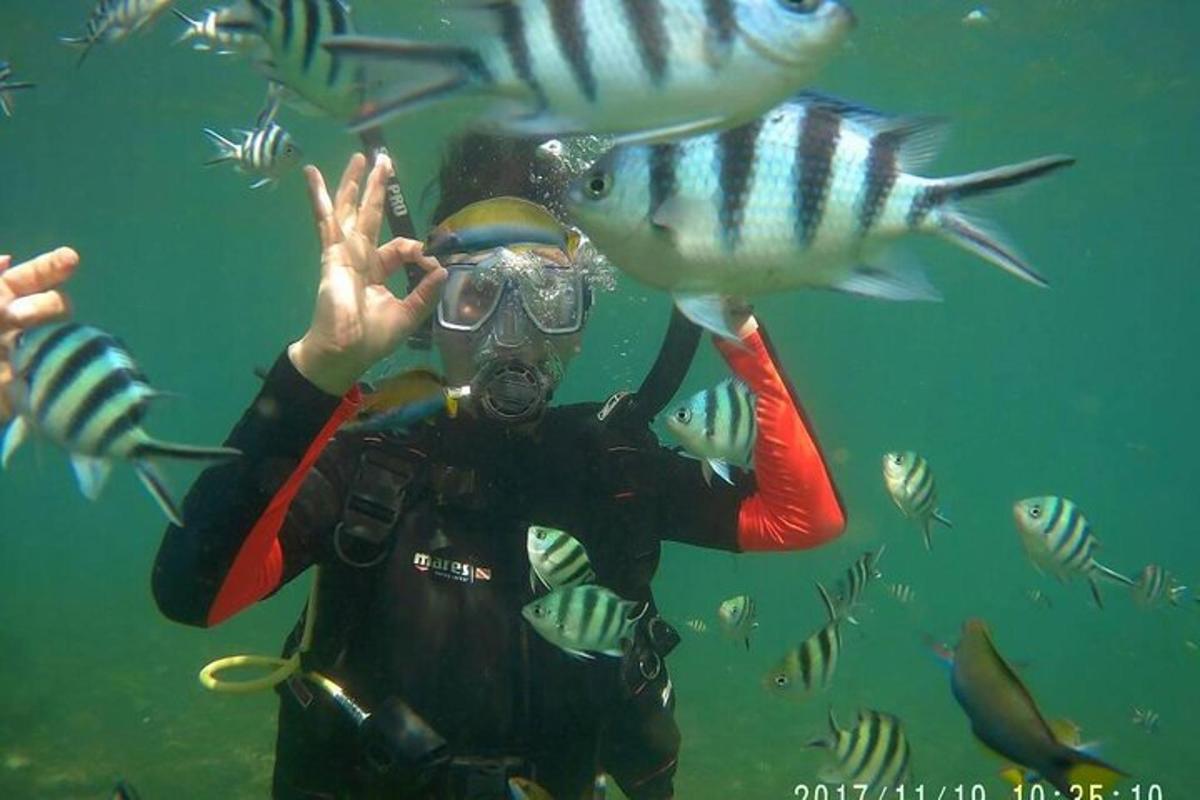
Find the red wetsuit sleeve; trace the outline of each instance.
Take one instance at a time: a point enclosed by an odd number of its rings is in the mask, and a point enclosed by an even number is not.
[[[738,514],[738,544],[743,551],[789,550],[816,547],[840,535],[846,525],[846,516],[821,452],[799,406],[775,362],[762,332],[755,331],[744,339],[742,346],[732,342],[717,340],[717,346],[734,373],[749,386],[756,396],[757,435],[752,456],[758,491],[742,501]]]
[[[209,611],[207,625],[216,625],[271,594],[279,588],[284,572],[284,555],[280,534],[291,506],[309,474],[332,437],[343,424],[354,415],[362,398],[357,386],[343,398],[342,402],[311,444],[299,464],[271,500],[254,525],[238,553]]]

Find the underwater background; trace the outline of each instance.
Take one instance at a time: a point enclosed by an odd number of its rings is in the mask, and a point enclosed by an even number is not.
[[[1018,497],[1059,493],[1080,503],[1103,545],[1101,561],[1129,575],[1157,562],[1194,588],[1200,581],[1200,494],[1196,487],[1200,239],[1200,6],[1180,0],[993,0],[983,26],[962,22],[977,4],[947,0],[853,0],[861,24],[817,86],[891,112],[946,115],[954,133],[927,174],[949,175],[1055,152],[1077,155],[1077,167],[987,208],[1053,286],[1037,291],[938,241],[911,244],[946,297],[942,304],[887,304],[810,291],[762,298],[756,304],[820,437],[849,511],[847,535],[819,551],[736,557],[667,544],[654,589],[663,614],[681,626],[686,641],[670,659],[684,741],[676,787],[679,798],[781,798],[814,781],[825,756],[803,745],[824,733],[830,704],[845,724],[861,706],[899,715],[912,742],[914,778],[927,786],[983,783],[990,797],[1010,797],[996,758],[977,745],[923,636],[953,643],[965,618],[983,616],[1049,717],[1070,717],[1130,779],[1125,785],[1159,783],[1168,799],[1193,797],[1199,785],[1200,605],[1141,611],[1119,587],[1105,585],[1106,610],[1096,609],[1082,580],[1063,586],[1035,572],[1020,548],[1009,507]],[[268,366],[308,325],[319,251],[301,177],[294,171],[275,189],[249,191],[247,177],[200,167],[211,151],[200,130],[245,125],[262,105],[263,81],[246,63],[173,46],[178,21],[166,15],[149,34],[94,52],[80,70],[55,37],[81,29],[90,2],[0,2],[0,55],[39,87],[18,97],[14,119],[0,119],[0,250],[21,259],[69,243],[84,257],[71,289],[77,318],[120,335],[157,387],[181,394],[155,407],[148,428],[163,438],[214,444],[224,436],[258,388],[253,368]],[[232,652],[275,653],[305,601],[307,578],[213,631],[167,623],[153,606],[148,577],[165,521],[126,468],[94,505],[79,496],[63,453],[45,443],[22,450],[0,483],[0,798],[104,798],[118,777],[132,781],[145,799],[267,797],[274,744],[275,697],[212,695],[195,680],[201,665]],[[798,704],[771,697],[760,685],[767,668],[824,620],[813,581],[832,582],[861,552],[885,544],[884,580],[911,584],[917,599],[904,606],[875,586],[859,626],[844,629],[843,660],[832,690]],[[557,401],[595,400],[637,385],[655,355],[670,309],[668,298],[620,276],[617,291],[601,297]],[[914,448],[930,459],[953,530],[937,532],[932,554],[891,504],[879,476],[882,452]],[[420,199],[458,118],[424,112],[386,129],[401,178],[422,224],[435,198]],[[339,172],[357,141],[333,122],[284,109],[282,121],[326,174]],[[359,0],[354,11],[362,31],[439,25],[436,3]],[[756,596],[762,622],[749,652],[716,633],[715,606],[738,592]],[[680,397],[723,378],[724,364],[705,343]],[[1130,722],[1133,706],[1159,711],[1162,727],[1153,735]],[[1052,608],[1033,605],[1025,595],[1036,587],[1050,595]],[[179,496],[193,475],[175,466],[172,476]],[[696,617],[709,622],[704,636],[682,627]],[[397,363],[424,363],[414,352]]]

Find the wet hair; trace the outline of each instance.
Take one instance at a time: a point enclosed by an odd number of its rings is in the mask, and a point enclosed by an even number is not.
[[[453,138],[445,149],[437,179],[438,201],[430,223],[434,225],[471,203],[499,196],[515,196],[541,204],[562,220],[562,197],[572,176],[560,159],[546,156],[538,150],[543,141],[539,139],[498,137],[472,132]]]

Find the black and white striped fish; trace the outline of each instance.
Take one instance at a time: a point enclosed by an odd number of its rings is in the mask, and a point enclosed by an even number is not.
[[[646,611],[648,604],[625,600],[609,589],[594,583],[555,590],[523,607],[522,615],[543,638],[573,656],[579,658],[593,658],[596,653],[612,656],[621,656],[626,643],[632,638],[634,626]]]
[[[1102,577],[1129,586],[1135,585],[1131,579],[1098,563],[1093,556],[1098,544],[1087,520],[1076,504],[1066,498],[1050,496],[1023,499],[1014,504],[1013,511],[1021,541],[1034,566],[1064,580],[1076,575],[1084,577],[1088,582],[1097,606],[1103,608],[1103,603],[1096,577]]]
[[[340,120],[350,120],[363,105],[366,72],[340,55],[322,48],[321,43],[329,37],[348,35],[354,32],[350,6],[343,0],[239,0],[230,9],[227,19],[218,24],[219,30],[242,35],[255,34],[265,45],[256,56],[256,64],[269,80],[289,90],[291,100],[305,107]]]
[[[808,84],[853,27],[854,16],[842,0],[491,0],[452,3],[449,16],[453,40],[422,40],[361,36],[338,36],[325,43],[329,51],[407,70],[408,74],[386,84],[384,93],[364,106],[354,123],[357,128],[371,127],[393,116],[466,95],[489,100],[475,126],[506,135],[537,136],[590,135],[625,135],[628,141],[650,141],[727,128],[747,122]]]
[[[35,84],[27,81],[16,81],[12,79],[12,69],[8,62],[0,60],[0,111],[7,117],[12,117],[12,92],[28,89],[35,88]]]
[[[1037,588],[1033,588],[1026,592],[1026,597],[1033,605],[1042,607],[1049,609],[1053,609],[1053,603],[1050,597],[1041,589]]]
[[[59,37],[62,43],[83,48],[77,64],[82,64],[94,46],[101,42],[110,43],[117,42],[148,25],[171,6],[172,0],[99,0],[85,26],[84,35],[79,37]]]
[[[742,381],[730,378],[711,388],[698,392],[666,418],[667,429],[680,441],[686,452],[702,461],[705,480],[711,483],[711,474],[715,473],[728,483],[734,483],[729,469],[731,464],[746,469],[751,467],[753,448],[757,434],[755,396]]]
[[[176,42],[180,43],[191,41],[193,49],[200,51],[210,51],[217,55],[233,55],[246,54],[263,44],[257,33],[257,29],[245,13],[232,6],[216,9],[207,9],[200,18],[194,18],[175,8],[171,11],[187,26]]]
[[[750,635],[758,627],[757,616],[757,607],[753,598],[748,595],[738,595],[722,602],[718,607],[717,614],[723,634],[737,642],[744,642],[746,650],[750,650]]]
[[[818,777],[825,783],[883,790],[902,786],[910,780],[911,751],[901,721],[893,715],[873,710],[860,711],[854,727],[844,730],[838,725],[831,707],[828,720],[830,732],[827,737],[810,742],[808,746],[828,750],[832,756],[831,763],[820,772]]]
[[[886,546],[882,546],[879,550],[866,552],[847,569],[845,577],[840,581],[837,602],[839,614],[852,624],[859,624],[853,615],[855,611],[862,603],[862,598],[867,586],[872,582],[883,577],[878,568],[878,564]]]
[[[700,635],[708,633],[708,624],[703,619],[697,618],[693,618],[688,620],[684,623],[685,627]]]
[[[1155,711],[1151,709],[1134,707],[1131,719],[1132,724],[1143,729],[1147,734],[1153,734],[1158,731],[1161,723],[1160,715]]]
[[[255,189],[265,186],[279,179],[288,169],[296,167],[302,158],[302,151],[287,131],[273,121],[279,105],[277,98],[262,112],[254,129],[250,130],[237,130],[236,134],[241,137],[241,142],[234,142],[211,129],[204,129],[204,134],[217,146],[218,155],[206,162],[205,167],[230,162],[234,163],[238,171],[259,177],[250,187]]]
[[[743,127],[674,142],[614,147],[574,181],[567,198],[573,220],[614,264],[640,282],[672,292],[680,310],[702,326],[731,339],[726,299],[799,288],[821,288],[892,300],[931,300],[939,297],[919,271],[906,269],[883,253],[888,244],[914,233],[932,234],[948,240],[1032,284],[1046,283],[1017,253],[961,210],[959,202],[1021,184],[1072,164],[1073,157],[1055,156],[949,178],[920,178],[915,172],[933,156],[943,128],[937,120],[888,116],[811,92],[788,101]]]
[[[840,628],[841,617],[832,599],[824,587],[818,583],[817,587],[828,615],[828,622],[799,645],[790,649],[783,658],[765,677],[764,686],[778,695],[802,699],[815,691],[830,688],[839,661],[842,643]]]
[[[1143,608],[1153,608],[1165,600],[1174,606],[1178,606],[1180,599],[1187,590],[1186,586],[1181,585],[1172,575],[1159,565],[1151,564],[1144,567],[1132,589],[1135,602]]]
[[[936,481],[926,459],[911,451],[886,453],[883,458],[883,474],[886,487],[895,504],[907,518],[915,520],[921,527],[924,542],[927,550],[932,549],[932,526],[936,522],[950,528],[953,524],[939,511]]]
[[[888,593],[900,603],[905,605],[909,604],[915,600],[915,593],[911,586],[907,584],[897,583],[891,583],[886,586]]]
[[[536,590],[538,582],[551,590],[594,582],[596,577],[584,546],[578,539],[560,530],[532,524],[527,530],[527,551],[531,567],[530,584]]]
[[[138,367],[116,339],[95,328],[73,322],[40,327],[23,333],[13,353],[12,367],[16,379],[9,387],[10,401],[18,413],[0,437],[0,464],[7,466],[12,455],[32,431],[40,432],[69,451],[79,485],[86,498],[96,499],[106,482],[114,459],[131,461],[138,475],[170,520],[181,526],[181,516],[157,467],[155,459],[206,461],[229,459],[240,455],[239,451],[225,447],[201,448],[153,440],[140,426],[151,400],[162,395],[149,386]]]

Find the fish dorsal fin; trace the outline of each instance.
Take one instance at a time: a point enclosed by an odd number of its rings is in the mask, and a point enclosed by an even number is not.
[[[27,438],[30,429],[28,423],[24,417],[18,416],[12,419],[8,425],[0,434],[0,467],[7,468],[13,454]]]
[[[104,459],[76,454],[71,456],[71,462],[80,490],[87,499],[94,501],[99,497],[111,473],[111,463]]]
[[[826,589],[821,582],[817,582],[816,587],[826,608],[830,623],[836,623],[841,619],[834,602]]]
[[[990,634],[985,634],[984,639],[994,660],[1004,675],[1023,696],[1037,719],[1046,737],[1053,742],[1058,742],[1053,729],[1038,706],[1035,699],[1017,673],[999,652],[991,638]]]
[[[870,107],[830,95],[811,91],[798,94],[792,99],[805,105],[818,106],[831,111],[863,129],[871,138],[884,137],[892,143],[896,150],[897,165],[903,172],[914,172],[926,166],[939,152],[947,137],[950,128],[946,119],[935,116],[891,116]]]

